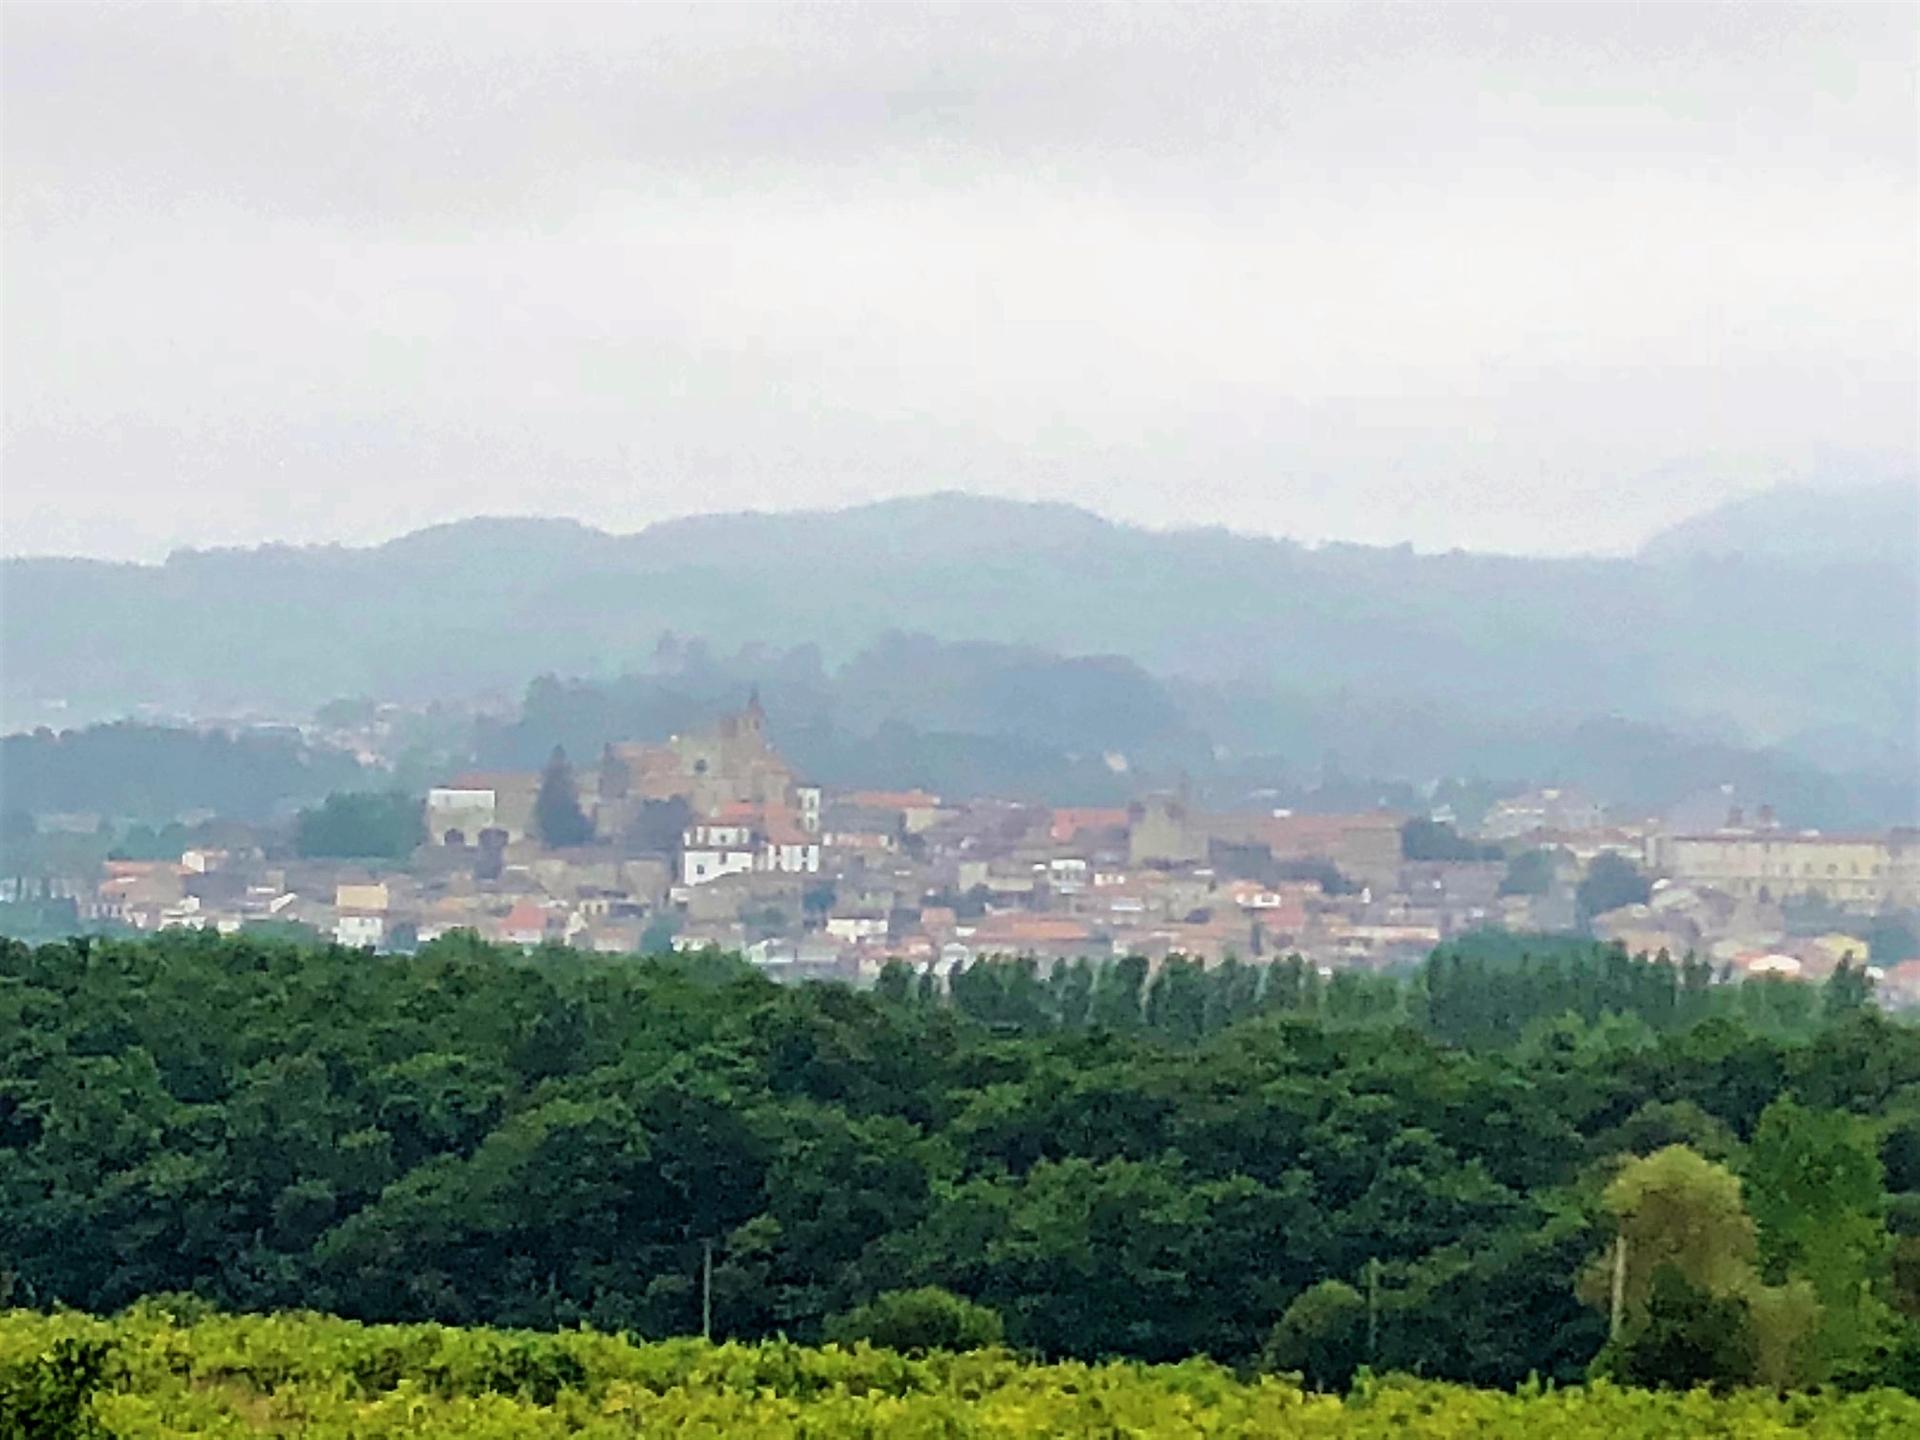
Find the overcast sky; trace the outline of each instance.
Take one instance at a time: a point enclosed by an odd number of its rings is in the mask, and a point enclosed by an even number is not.
[[[476,512],[567,514],[618,530],[689,511],[837,504],[941,488],[1080,502],[1116,518],[1444,548],[1620,552],[1680,515],[1786,477],[1911,470],[1917,449],[1916,11],[1908,6],[944,7],[81,6],[10,3],[4,9],[4,549],[154,558],[181,544],[373,539]]]

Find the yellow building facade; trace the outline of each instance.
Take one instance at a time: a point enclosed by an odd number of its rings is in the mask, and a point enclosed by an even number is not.
[[[1810,895],[1851,908],[1872,910],[1920,905],[1920,831],[1897,830],[1881,836],[1841,835],[1779,831],[1732,832],[1666,837],[1658,847],[1658,866],[1676,882],[1718,890],[1737,897],[1769,902]]]

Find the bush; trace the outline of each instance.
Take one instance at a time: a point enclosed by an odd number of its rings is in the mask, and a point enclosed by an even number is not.
[[[1416,816],[1407,821],[1401,829],[1401,857],[1409,861],[1468,862],[1496,861],[1505,858],[1499,845],[1478,843],[1460,836],[1451,824]]]
[[[1629,861],[1611,852],[1604,852],[1595,857],[1577,888],[1576,897],[1581,914],[1589,918],[1634,904],[1643,904],[1650,898],[1651,886],[1647,877]]]
[[[1001,1317],[991,1309],[932,1285],[911,1290],[886,1292],[867,1303],[827,1321],[827,1339],[843,1344],[865,1341],[873,1345],[911,1354],[932,1351],[967,1351],[1000,1345],[1004,1334]]]
[[[105,1342],[61,1337],[40,1355],[0,1366],[0,1440],[82,1440],[102,1433],[92,1417],[91,1396],[106,1382],[113,1349]]]
[[[1861,1440],[1920,1434],[1920,1401],[1892,1390],[1780,1394],[1764,1386],[1723,1395],[1622,1389],[1614,1385],[1523,1386],[1517,1394],[1391,1376],[1364,1380],[1349,1397],[1311,1396],[1272,1376],[1246,1381],[1203,1359],[1178,1364],[1026,1362],[1000,1351],[906,1357],[887,1349],[816,1350],[777,1340],[751,1345],[682,1339],[641,1345],[586,1329],[550,1334],[423,1325],[370,1327],[311,1313],[212,1317],[180,1326],[144,1310],[107,1322],[80,1315],[0,1311],[0,1440],[176,1440],[188,1436],[301,1436],[311,1440],[631,1440],[644,1435],[728,1436],[730,1440],[823,1440],[883,1436],[1311,1436],[1318,1440],[1588,1440],[1657,1440],[1701,1434],[1752,1440]]]
[[[1262,1367],[1270,1372],[1299,1374],[1316,1390],[1345,1391],[1365,1356],[1367,1316],[1366,1300],[1351,1286],[1333,1279],[1315,1284],[1297,1296],[1269,1334],[1262,1355]]]
[[[1753,1383],[1756,1370],[1756,1341],[1747,1302],[1735,1295],[1716,1295],[1690,1283],[1676,1267],[1664,1264],[1654,1274],[1645,1316],[1618,1341],[1610,1343],[1595,1364],[1596,1373],[1636,1387],[1686,1390],[1701,1386],[1724,1389]]]
[[[426,839],[421,802],[401,793],[331,793],[319,808],[302,810],[297,819],[295,839],[300,855],[310,858],[404,858]]]

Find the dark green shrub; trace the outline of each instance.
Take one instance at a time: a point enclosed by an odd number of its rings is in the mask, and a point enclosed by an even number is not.
[[[92,1418],[91,1396],[108,1381],[112,1360],[112,1347],[104,1342],[60,1338],[42,1355],[0,1367],[0,1440],[89,1440],[104,1433]]]
[[[933,1285],[910,1290],[886,1292],[867,1303],[827,1321],[827,1339],[844,1345],[860,1341],[909,1354],[938,1350],[959,1351],[987,1348],[1000,1344],[1004,1333],[1001,1318],[995,1311]]]

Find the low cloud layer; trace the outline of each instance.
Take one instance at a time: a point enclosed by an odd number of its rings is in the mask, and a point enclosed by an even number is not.
[[[703,7],[107,7],[13,4],[5,17],[5,549],[154,557],[175,545],[375,538],[460,514],[545,511],[625,530],[673,513],[829,503],[943,488],[1069,500],[1146,524],[1214,523],[1293,536],[1537,551],[1623,550],[1682,514],[1785,478],[1910,469],[1917,449],[1915,23],[1904,7]]]

